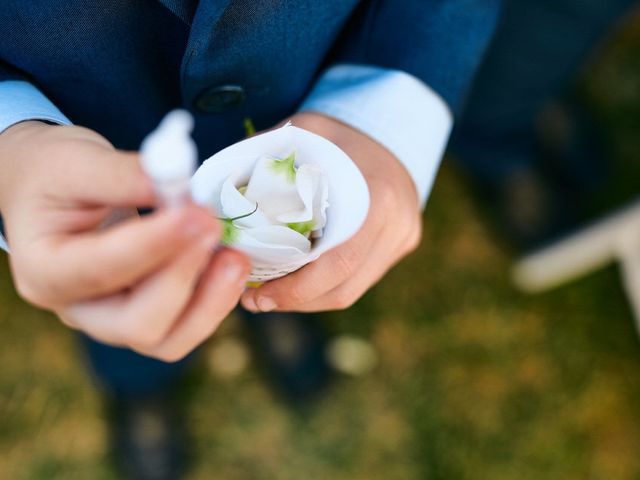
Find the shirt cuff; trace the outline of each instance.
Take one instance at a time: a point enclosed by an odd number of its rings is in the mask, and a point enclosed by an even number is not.
[[[43,94],[35,87],[31,84],[25,81],[16,80],[0,81],[0,133],[15,124],[29,120],[41,120],[63,125],[71,125],[70,120]]]
[[[405,167],[413,179],[419,196],[421,207],[425,205],[447,144],[453,124],[453,116],[447,104],[438,94],[416,77],[402,71],[362,65],[342,64],[330,68],[321,76],[311,93],[303,103],[300,110],[321,113],[339,120],[367,135],[389,150]]]
[[[14,80],[7,81],[0,81],[0,134],[13,125],[28,120],[40,120],[58,124],[67,125],[71,124],[68,118],[43,94],[35,87],[26,81]],[[0,249],[8,251],[9,249],[1,229],[0,230]]]

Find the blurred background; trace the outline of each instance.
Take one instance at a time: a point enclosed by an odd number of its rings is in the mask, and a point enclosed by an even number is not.
[[[259,362],[249,356],[239,322],[231,317],[208,343],[184,389],[184,401],[188,403],[188,421],[195,440],[193,479],[495,479],[639,479],[640,471],[640,345],[615,265],[544,295],[524,296],[511,285],[509,275],[514,255],[488,226],[486,209],[479,208],[466,180],[446,161],[425,213],[424,243],[349,311],[326,315],[331,331],[366,338],[377,351],[378,365],[363,376],[340,376],[326,396],[304,408],[291,409],[272,393],[261,373]],[[25,305],[14,292],[5,255],[0,254],[0,479],[111,479],[117,477],[104,456],[107,440],[99,397],[91,385],[72,334],[52,316]],[[602,132],[611,174],[597,195],[590,198],[588,209],[594,217],[637,197],[640,177],[640,15],[630,15],[594,53],[576,90]]]

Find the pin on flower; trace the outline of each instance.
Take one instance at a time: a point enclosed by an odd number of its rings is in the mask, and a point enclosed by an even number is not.
[[[224,245],[229,246],[233,244],[237,239],[238,233],[238,228],[233,223],[234,221],[242,219],[247,217],[255,213],[258,209],[258,205],[257,202],[253,211],[243,215],[233,218],[229,218],[219,217],[217,218],[223,222],[223,235],[222,233],[221,241]]]

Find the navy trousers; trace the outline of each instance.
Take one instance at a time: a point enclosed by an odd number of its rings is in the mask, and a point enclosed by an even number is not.
[[[463,114],[457,125],[452,141],[452,149],[458,162],[474,178],[490,184],[518,169],[535,164],[534,143],[534,126],[537,114],[545,103],[569,87],[588,56],[616,20],[626,13],[635,2],[631,0],[505,0],[501,21],[484,62],[480,69]]]
[[[101,390],[110,395],[121,397],[147,396],[165,392],[172,387],[181,376],[195,355],[195,352],[177,363],[167,363],[138,354],[128,349],[112,347],[98,342],[85,336],[81,336],[82,344],[88,357],[90,372]]]

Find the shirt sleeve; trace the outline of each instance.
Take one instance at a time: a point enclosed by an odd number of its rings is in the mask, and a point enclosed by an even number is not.
[[[64,125],[72,124],[68,118],[42,93],[38,89],[28,82],[19,80],[0,81],[0,134],[13,125],[27,120],[39,120]],[[8,246],[3,234],[4,234],[2,222],[0,220],[0,249],[8,251]]]
[[[321,113],[337,119],[367,135],[389,150],[405,167],[414,181],[422,208],[426,203],[442,157],[446,148],[453,124],[453,116],[446,102],[433,90],[416,77],[402,71],[378,67],[350,64],[343,64],[330,67],[321,77],[299,110]]]
[[[72,123],[69,120],[47,97],[31,84],[25,81],[19,80],[0,81],[0,133],[17,123],[29,120],[41,120],[63,125],[68,125]]]

